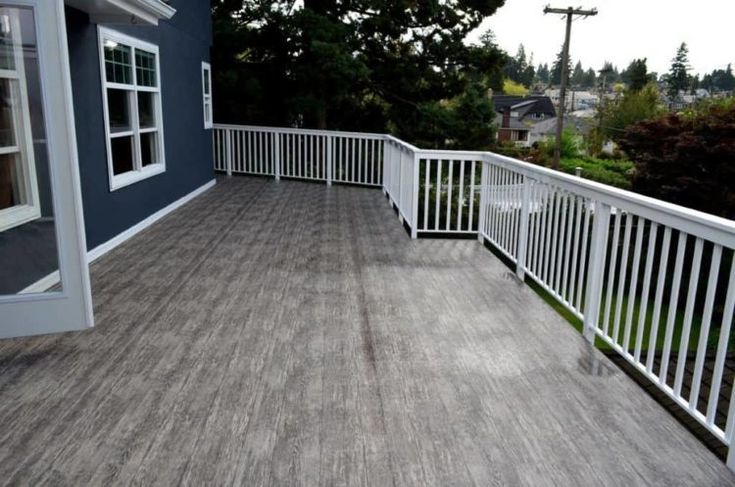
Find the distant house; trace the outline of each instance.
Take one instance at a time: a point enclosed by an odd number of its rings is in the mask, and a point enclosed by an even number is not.
[[[530,146],[537,142],[550,138],[555,137],[557,128],[558,118],[552,118],[539,123],[534,126],[529,133],[528,140],[528,145]],[[592,128],[594,122],[592,118],[585,116],[567,115],[564,119],[564,129],[572,132],[578,136],[587,136]]]
[[[599,96],[591,91],[581,90],[571,90],[566,93],[565,102],[567,112],[572,112],[582,110],[594,109],[599,103]],[[560,89],[548,89],[543,93],[550,98],[554,106],[558,108],[560,101]]]
[[[532,129],[539,123],[556,117],[556,111],[550,98],[546,96],[531,96],[525,97],[504,95],[493,97],[493,102],[496,113],[496,122],[498,126],[497,141],[513,142],[520,146],[530,147],[529,135]]]

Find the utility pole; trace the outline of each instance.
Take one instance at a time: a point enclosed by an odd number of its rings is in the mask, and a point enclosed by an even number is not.
[[[566,31],[565,40],[563,48],[562,63],[559,110],[557,117],[556,144],[554,152],[553,169],[559,169],[560,159],[560,151],[563,129],[564,115],[566,100],[566,96],[567,80],[569,75],[568,70],[570,42],[572,24],[575,15],[584,18],[597,15],[598,13],[597,9],[585,10],[571,7],[565,8],[553,8],[546,6],[544,10],[544,14],[559,14],[566,15]]]

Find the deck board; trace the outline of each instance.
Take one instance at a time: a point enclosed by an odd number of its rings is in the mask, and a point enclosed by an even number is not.
[[[474,240],[410,240],[378,190],[239,177],[230,178],[97,261],[91,268],[97,328],[83,333],[0,341],[0,479],[9,484],[32,484],[403,485],[733,485],[735,478],[709,450],[604,356],[592,348],[530,289],[519,284],[503,264]]]

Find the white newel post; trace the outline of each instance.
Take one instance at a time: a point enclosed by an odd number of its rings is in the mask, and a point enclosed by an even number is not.
[[[420,154],[415,151],[413,159],[413,182],[412,197],[411,230],[411,239],[417,239],[418,216],[419,194],[420,166]]]
[[[404,220],[401,212],[404,208],[403,195],[403,183],[404,185],[403,176],[404,154],[404,150],[401,146],[398,156],[398,183],[396,187],[397,194],[398,214],[399,220],[402,224]]]
[[[478,240],[482,243],[484,243],[484,237],[485,229],[484,227],[486,218],[485,218],[488,201],[487,181],[488,177],[488,163],[483,160],[481,170],[480,195],[478,225]]]
[[[523,183],[519,232],[518,236],[517,261],[516,273],[519,279],[523,281],[525,277],[526,257],[528,246],[530,213],[531,209],[531,179],[524,175],[523,178]]]
[[[332,185],[333,177],[333,171],[334,161],[333,150],[334,140],[335,140],[333,136],[328,136],[326,139],[327,148],[326,146],[326,173],[327,185],[330,186]]]
[[[281,161],[280,138],[280,133],[275,132],[277,133],[273,133],[272,143],[274,158],[274,175],[276,180],[280,180],[281,170]]]
[[[226,170],[227,176],[232,176],[232,145],[231,141],[232,135],[232,130],[225,130],[225,158]]]
[[[387,195],[390,182],[390,165],[389,161],[390,153],[390,139],[386,137],[386,138],[383,142],[383,194]]]
[[[591,247],[587,281],[584,314],[584,336],[590,343],[594,343],[596,334],[595,330],[597,326],[603,286],[604,270],[605,264],[611,207],[598,201],[594,203],[593,223]]]

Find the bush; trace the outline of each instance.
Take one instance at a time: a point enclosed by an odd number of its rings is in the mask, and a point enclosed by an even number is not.
[[[578,136],[571,130],[565,129],[562,134],[561,147],[560,153],[562,159],[567,158],[575,158],[580,156],[581,150]],[[555,138],[548,138],[537,143],[533,156],[536,163],[544,165],[549,165],[553,159],[554,151],[556,144]]]
[[[621,147],[635,163],[636,168],[633,183],[633,189],[643,194],[727,218],[735,219],[735,188],[732,183],[735,179],[735,103],[727,100],[703,106],[692,112],[678,115],[671,114],[652,120],[639,123],[629,128],[620,142]]]
[[[567,173],[574,174],[577,167],[582,168],[582,177],[602,183],[624,189],[631,189],[632,185],[632,177],[634,170],[634,165],[632,162],[625,160],[602,159],[582,156],[584,157],[567,158],[560,160],[560,170]]]

